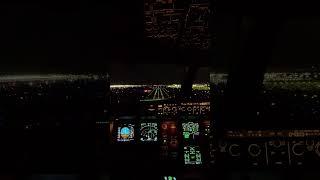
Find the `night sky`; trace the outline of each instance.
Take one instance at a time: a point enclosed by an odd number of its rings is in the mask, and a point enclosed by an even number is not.
[[[120,64],[113,64],[110,69],[111,84],[120,84],[118,83],[127,84],[141,84],[145,83],[149,84],[150,82],[153,84],[168,84],[175,83],[179,84],[179,83],[183,82],[185,73],[184,72],[184,66],[180,65],[172,64],[127,64],[128,65]],[[205,83],[209,82],[209,74],[210,70],[206,67],[202,67],[197,71],[194,83]],[[121,69],[121,71],[118,70]]]
[[[226,64],[222,60],[210,57],[208,52],[202,52],[195,50],[172,49],[166,44],[145,40],[143,33],[143,0],[125,1],[112,0],[102,3],[87,1],[76,1],[68,4],[56,1],[50,4],[46,3],[4,3],[0,5],[1,22],[0,43],[1,73],[23,73],[88,72],[102,72],[111,71],[115,78],[120,80],[130,77],[144,78],[146,74],[154,74],[148,78],[161,79],[171,79],[175,76],[167,76],[159,72],[161,68],[155,73],[154,69],[158,68],[158,64],[181,64],[180,69],[185,64],[196,63],[202,66]],[[320,17],[295,17],[287,18],[284,24],[277,33],[277,41],[271,52],[271,65],[277,67],[297,66],[318,63],[320,56],[318,52],[320,48]],[[121,67],[122,63],[129,64],[150,64],[155,63],[155,65],[150,65],[142,71],[138,70],[134,72],[136,76],[123,75],[123,69],[133,66],[128,65]],[[225,40],[225,47],[227,52],[233,42]],[[182,71],[171,67],[172,71]],[[216,33],[218,39],[220,34]],[[109,64],[118,64],[112,66]]]
[[[289,18],[282,28],[279,32],[277,38],[277,42],[274,49],[272,53],[272,66],[295,66],[306,65],[315,63],[319,64],[319,60],[320,56],[319,52],[320,46],[319,39],[320,41],[320,17],[313,17],[305,16],[303,17]]]

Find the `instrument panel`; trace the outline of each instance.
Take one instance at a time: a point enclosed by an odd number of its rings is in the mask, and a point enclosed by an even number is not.
[[[138,103],[140,111],[136,117],[128,121],[119,119],[118,123],[125,122],[129,122],[134,125],[134,129],[135,137],[130,141],[116,143],[122,143],[151,145],[155,145],[159,147],[159,156],[161,160],[170,164],[175,161],[183,167],[204,168],[219,166],[223,166],[227,168],[269,168],[306,167],[318,167],[314,165],[320,162],[320,131],[316,125],[314,129],[308,127],[287,129],[281,128],[275,125],[272,130],[273,121],[269,122],[269,126],[262,130],[253,126],[251,130],[241,128],[227,129],[219,129],[219,135],[216,131],[216,120],[211,113],[213,102],[207,91],[202,98],[198,98],[179,101],[175,98],[171,98],[160,100],[157,98],[152,100],[148,99],[142,100]],[[148,92],[144,91],[147,95],[144,97],[158,97],[151,94],[157,90]],[[261,114],[260,110],[257,114],[257,123]],[[275,104],[271,102],[270,107],[275,108]],[[162,86],[162,91],[166,92]],[[195,93],[200,94],[200,91]]]
[[[299,138],[277,137],[272,138],[267,138],[235,139],[229,138],[219,142],[219,144],[217,148],[220,159],[223,165],[236,167],[240,165],[246,165],[246,167],[273,168],[290,167],[316,167],[315,164],[320,162],[320,155],[319,150],[320,144],[320,140],[318,137],[308,138]]]
[[[213,146],[209,146],[209,142],[211,122],[209,120],[209,111],[206,113],[193,115],[177,114],[168,116],[167,114],[163,115],[164,114],[159,115],[156,111],[151,111],[155,114],[147,116],[127,116],[115,118],[112,124],[113,128],[113,138],[113,142],[116,146],[117,144],[138,145],[144,145],[145,148],[154,145],[158,146],[159,150],[159,159],[163,162],[176,162],[183,166],[201,167],[209,163],[208,159],[210,159],[210,153],[209,148],[213,148]],[[176,106],[184,107],[186,105],[191,106],[195,105],[192,103],[182,103]],[[210,103],[202,103],[197,102],[196,105],[201,105],[210,107]]]

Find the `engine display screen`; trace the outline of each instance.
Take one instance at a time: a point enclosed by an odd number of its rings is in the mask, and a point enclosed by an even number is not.
[[[185,165],[198,165],[202,164],[202,160],[201,156],[200,147],[198,146],[193,146],[189,145],[191,146],[185,146],[184,149],[184,161]]]
[[[191,137],[193,140],[195,136],[199,135],[199,124],[195,122],[189,122],[185,123],[182,123],[183,131],[183,135],[184,139],[190,139]]]

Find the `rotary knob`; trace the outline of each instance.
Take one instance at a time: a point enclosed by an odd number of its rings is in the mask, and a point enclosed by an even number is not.
[[[315,142],[314,140],[306,140],[305,144],[306,144],[308,152],[309,151],[313,151],[314,150]]]
[[[248,148],[248,152],[251,156],[256,157],[260,155],[261,153],[261,147],[257,144],[250,144]]]
[[[301,141],[301,142],[294,143],[292,147],[292,151],[294,155],[298,156],[302,156],[304,153],[304,149],[305,151],[304,146],[304,142]]]
[[[236,144],[233,144],[229,146],[229,154],[234,157],[236,157],[240,156],[240,145]]]
[[[278,140],[274,140],[276,141],[272,141],[268,143],[275,148],[279,148],[285,144],[285,142]]]

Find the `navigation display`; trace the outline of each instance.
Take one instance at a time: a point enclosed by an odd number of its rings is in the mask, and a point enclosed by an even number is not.
[[[144,142],[156,142],[158,139],[158,124],[156,123],[141,123],[140,130],[140,136],[141,134],[140,140]]]

